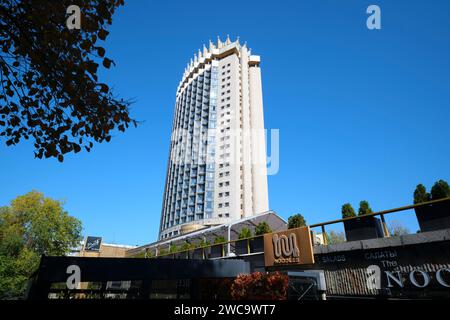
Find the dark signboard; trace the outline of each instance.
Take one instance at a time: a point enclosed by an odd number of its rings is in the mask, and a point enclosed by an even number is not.
[[[101,245],[102,239],[103,238],[99,237],[88,236],[85,245],[84,250],[87,251],[99,251]]]

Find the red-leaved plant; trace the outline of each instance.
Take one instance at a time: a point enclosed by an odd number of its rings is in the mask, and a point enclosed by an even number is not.
[[[287,300],[288,276],[279,272],[269,273],[255,272],[250,274],[241,274],[235,279],[231,287],[231,297],[235,300]]]

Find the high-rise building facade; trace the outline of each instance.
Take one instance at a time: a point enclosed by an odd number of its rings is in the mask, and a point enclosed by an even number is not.
[[[228,38],[223,43],[218,37],[217,44],[210,41],[209,48],[203,47],[188,64],[176,93],[176,100],[170,149],[159,236],[160,240],[172,237],[203,226],[221,224],[256,214],[262,213],[268,210],[268,193],[266,159],[266,142],[264,128],[260,57],[251,54],[251,50],[237,40],[233,42]]]

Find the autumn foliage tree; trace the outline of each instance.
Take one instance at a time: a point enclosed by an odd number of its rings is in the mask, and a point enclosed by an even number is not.
[[[108,35],[107,27],[112,24],[112,17],[117,8],[124,4],[124,0],[60,0],[56,1],[36,0],[0,0],[0,137],[8,146],[17,144],[23,140],[31,139],[34,143],[36,158],[54,157],[63,162],[63,155],[70,152],[78,152],[84,147],[89,153],[95,142],[110,141],[113,130],[125,131],[130,125],[136,126],[138,122],[130,117],[129,108],[130,102],[116,97],[108,85],[99,81],[98,74],[100,64],[108,70],[114,62],[106,56],[106,51],[101,45]],[[65,24],[69,16],[66,12],[69,5],[78,5],[81,11],[81,28],[69,30]]]

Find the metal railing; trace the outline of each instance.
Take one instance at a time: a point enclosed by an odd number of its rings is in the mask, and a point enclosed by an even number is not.
[[[146,250],[145,258],[160,258],[164,257],[168,259],[171,255],[173,259],[185,253],[185,258],[191,257],[194,253],[194,251],[201,251],[201,258],[204,259],[223,258],[229,256],[233,253],[237,256],[260,253],[263,251],[251,251],[251,241],[258,239],[262,239],[263,235],[255,236],[246,238],[227,241],[217,244],[209,244],[183,250],[161,254],[157,254],[154,256],[147,256],[148,248]],[[388,214],[394,213],[427,206],[433,204],[441,203],[450,201],[450,197],[434,200],[417,204],[409,205],[387,210],[365,214],[366,215],[345,218],[309,225],[310,229],[321,227],[324,245],[327,245],[327,235],[325,226],[333,224],[342,223],[346,221],[354,220],[374,216],[380,216],[384,235],[386,237],[390,236],[384,216]],[[236,253],[236,242],[246,242],[246,247],[247,249],[245,253]],[[211,257],[211,253],[212,247],[218,247],[221,246],[221,255]],[[234,247],[230,245],[234,243]]]
[[[201,259],[207,259],[222,258],[232,256],[231,254],[235,254],[237,256],[247,255],[252,254],[261,253],[264,251],[258,251],[252,250],[252,241],[257,240],[263,240],[263,235],[259,235],[246,238],[227,241],[215,244],[209,244],[183,250],[179,250],[162,254],[157,254],[153,256],[148,256],[149,249],[147,247],[145,258],[160,258],[164,257],[167,258],[171,257],[175,259],[184,254],[184,258],[188,258],[193,256],[196,254],[201,256]],[[245,243],[246,252],[240,253],[235,250],[237,248],[236,243]],[[214,255],[212,252],[216,247],[220,253],[219,255],[214,252]],[[230,245],[234,244],[234,246]]]
[[[385,238],[390,236],[386,223],[384,216],[391,213],[400,212],[412,209],[428,206],[431,204],[435,204],[450,201],[450,197],[434,200],[416,204],[404,206],[392,209],[376,212],[365,214],[362,216],[349,217],[320,223],[310,225],[309,228],[321,227],[323,238],[324,244],[327,245],[327,240],[325,226],[328,225],[340,223],[345,223],[343,222],[373,216],[380,216],[382,224],[384,234]]]

